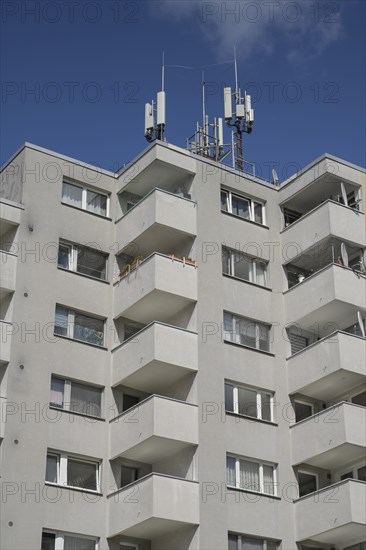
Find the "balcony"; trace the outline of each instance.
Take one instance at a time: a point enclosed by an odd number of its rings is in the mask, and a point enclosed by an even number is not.
[[[366,368],[364,359],[366,355],[366,339],[354,335],[338,331],[322,339],[290,357],[287,361],[289,394],[300,393],[307,396],[324,401],[331,401],[333,396],[346,393],[365,380]]]
[[[303,463],[320,468],[336,470],[345,464],[362,460],[365,454],[366,440],[366,409],[361,406],[346,402],[341,402],[295,424],[291,426],[292,452],[292,461],[294,465]]]
[[[0,287],[1,291],[10,292],[15,292],[16,265],[17,267],[17,256],[0,250]]]
[[[109,506],[109,538],[121,534],[132,537],[150,539],[173,532],[180,527],[199,524],[199,483],[158,474],[151,474],[108,496]]]
[[[112,459],[120,456],[141,462],[154,463],[179,451],[187,446],[198,445],[198,407],[189,403],[155,395],[153,395],[143,401],[136,407],[128,410],[111,421],[110,428],[111,451],[110,455]]]
[[[197,227],[196,204],[192,201],[169,192],[158,189],[154,189],[122,217],[116,224],[116,238],[118,245],[118,252],[125,250],[133,243],[134,250],[138,250],[139,254],[146,255],[156,250],[168,254],[184,249],[185,245],[197,234]]]
[[[196,267],[179,260],[174,260],[170,257],[154,253],[146,259],[132,271],[119,280],[114,286],[115,296],[114,300],[115,312],[115,317],[123,316],[133,321],[141,323],[148,324],[155,320],[167,322],[176,314],[186,306],[197,301],[197,274]]]
[[[296,324],[300,329],[314,331],[315,322],[321,333],[322,329],[329,330],[330,326],[335,330],[342,326],[347,326],[347,321],[352,322],[356,310],[364,307],[365,301],[365,279],[363,274],[336,264],[330,264],[307,278],[302,282],[284,292],[286,323],[290,325]]]
[[[284,229],[281,234],[282,244],[283,250],[295,250],[294,243],[296,243],[296,250],[304,251],[316,244],[321,242],[331,235],[338,238],[343,241],[347,241],[352,242],[360,246],[366,246],[365,229],[365,218],[363,213],[358,210],[347,207],[340,203],[329,200],[320,204],[310,211],[305,213],[296,221]]]
[[[0,363],[8,363],[10,359],[11,341],[11,336],[13,332],[13,327],[12,323],[7,322],[0,320]]]
[[[0,235],[2,236],[4,232],[8,230],[10,227],[17,226],[20,224],[21,213],[24,207],[20,204],[0,197],[0,218],[2,222],[1,224]]]
[[[159,323],[152,323],[114,350],[112,356],[113,360],[112,381],[113,386],[120,384],[149,393],[159,393],[164,388],[169,386],[190,372],[196,372],[198,367],[197,344],[198,335],[183,329]]]
[[[297,534],[297,541],[310,540],[322,544],[328,544],[342,548],[348,545],[350,540],[357,539],[361,540],[365,533],[366,501],[366,483],[356,480],[346,480],[298,499],[295,503],[295,511]]]
[[[6,408],[6,398],[0,395],[0,440],[4,438],[5,434],[6,416],[7,413]]]

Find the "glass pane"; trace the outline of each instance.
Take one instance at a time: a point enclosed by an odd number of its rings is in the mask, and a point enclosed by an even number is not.
[[[258,223],[263,224],[263,205],[259,203],[255,202],[254,203],[254,221]]]
[[[57,469],[58,457],[54,455],[47,455],[46,470],[46,481],[54,483],[57,483],[58,479],[57,478]]]
[[[63,182],[62,193],[62,201],[72,206],[80,208],[82,207],[82,188],[78,186],[69,183]]]
[[[241,254],[237,253],[234,256],[234,275],[239,278],[250,281],[250,274],[252,267],[252,261],[248,258]]]
[[[121,468],[121,487],[123,487],[137,480],[138,478],[138,471],[136,468],[132,468],[123,466]]]
[[[341,479],[342,481],[348,479],[353,479],[353,472],[351,471],[346,473],[342,475],[341,474]]]
[[[272,420],[271,415],[271,395],[266,393],[261,393],[261,416],[263,420],[271,421]]]
[[[256,283],[263,286],[266,286],[266,271],[267,267],[265,263],[256,261]]]
[[[102,346],[104,343],[104,321],[80,314],[75,314],[75,318],[73,334],[74,339],[75,339]]]
[[[365,407],[366,407],[366,391],[363,392],[351,398],[352,402],[352,403]]]
[[[228,193],[224,191],[221,191],[221,210],[228,211]]]
[[[227,456],[226,462],[227,474],[227,485],[235,487],[236,483],[235,464],[236,461],[234,457]]]
[[[87,207],[86,205],[87,210],[99,215],[106,216],[107,210],[107,196],[95,192],[87,189]]]
[[[77,255],[77,271],[81,273],[101,279],[105,280],[106,276],[106,256],[99,251],[84,247],[79,247]]]
[[[270,327],[266,326],[267,325],[258,324],[259,338],[259,349],[265,351],[269,351],[269,343]]]
[[[71,382],[71,397],[70,410],[94,416],[101,417],[101,389],[86,385],[74,382]]]
[[[257,417],[257,407],[256,400],[257,392],[249,389],[238,387],[238,398],[239,402],[238,406],[240,414],[246,415],[252,417]]]
[[[246,538],[242,537],[242,544],[241,546],[242,550],[262,550],[263,548],[263,540],[261,539],[257,539],[245,537]]]
[[[224,248],[222,248],[222,269],[223,273],[227,274],[231,274],[230,263],[230,254],[228,250]]]
[[[302,403],[295,401],[294,404],[295,418],[296,422],[298,422],[306,418],[310,417],[313,413],[313,409],[311,405],[309,404]]]
[[[68,310],[59,306],[56,306],[55,321],[55,325],[54,330],[55,334],[60,335],[67,336],[68,332]]]
[[[224,339],[231,341],[236,341],[235,334],[235,332],[233,328],[233,320],[234,318],[232,314],[224,312]]]
[[[123,394],[123,411],[125,411],[135,406],[139,403],[139,397],[134,396],[127,394]]]
[[[66,535],[64,537],[64,550],[95,550],[95,540],[88,539],[77,537]]]
[[[273,471],[273,467],[269,465],[263,465],[263,488],[265,493],[274,495],[274,486]]]
[[[240,460],[240,487],[247,490],[253,491],[260,492],[259,471],[259,464],[250,461]]]
[[[299,494],[300,497],[311,493],[316,491],[317,489],[317,483],[316,476],[314,475],[301,472],[298,472]]]
[[[240,336],[240,344],[248,346],[255,348],[256,346],[256,327],[254,322],[246,319],[237,319],[236,326],[237,332]]]
[[[276,541],[271,541],[267,540],[267,550],[277,550],[278,546]]]
[[[361,466],[357,471],[357,476],[358,480],[365,481],[366,481],[366,466]]]
[[[236,535],[229,534],[228,539],[228,550],[238,550],[238,536]]]
[[[225,382],[225,410],[233,412],[234,411],[233,392],[233,385],[227,384]]]
[[[65,269],[70,269],[70,261],[71,247],[67,245],[61,244],[59,245],[58,256],[58,267],[61,267]]]
[[[49,533],[43,533],[42,535],[42,539],[41,550],[54,550],[55,548],[55,534]]]
[[[248,200],[232,195],[232,213],[236,215],[246,219],[250,219],[250,204]]]
[[[91,490],[97,490],[96,477],[96,465],[79,461],[74,459],[68,459],[67,468],[67,483],[69,486],[80,487]]]
[[[51,379],[51,391],[50,404],[54,406],[60,407],[62,408],[63,407],[64,385],[64,380],[53,377]]]

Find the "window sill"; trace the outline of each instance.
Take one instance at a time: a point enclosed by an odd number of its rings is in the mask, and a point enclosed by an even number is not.
[[[227,489],[230,490],[243,493],[260,496],[261,497],[265,497],[269,499],[272,499],[280,501],[281,497],[274,495],[249,490],[235,487],[228,485],[226,485]]]
[[[110,282],[106,280],[102,279],[89,275],[85,274],[65,268],[61,267],[62,266],[57,266],[57,269],[64,272],[70,273],[89,279],[103,283],[107,285],[110,285]]]
[[[68,207],[79,211],[84,212],[93,216],[95,216],[99,218],[104,219],[108,221],[113,221],[111,220],[113,219],[108,216],[103,216],[85,209],[71,205],[65,202],[61,201],[61,204]]]
[[[262,350],[252,347],[241,344],[224,339],[223,342],[226,344],[233,345],[233,346],[260,353],[268,356],[275,357],[275,354],[272,353],[264,350]]]
[[[228,416],[232,416],[236,418],[255,422],[275,427],[278,427],[278,424],[272,421],[268,421],[266,420],[253,417],[246,415],[245,415],[231,411],[225,410],[225,412]]]
[[[54,410],[60,411],[64,413],[68,413],[69,414],[78,416],[83,417],[94,420],[104,422],[106,421],[105,418],[100,417],[83,413],[76,411],[69,410],[49,404],[49,409]]]
[[[100,346],[96,344],[90,343],[85,341],[72,338],[54,333],[54,336],[58,338],[72,342],[80,343],[85,345],[90,346],[94,348],[99,349],[106,351],[108,350],[108,348],[104,346]]]
[[[229,216],[246,222],[254,225],[258,227],[261,227],[265,229],[269,230],[269,226],[244,218],[230,212],[224,211],[226,210],[221,210],[222,213]]]
[[[53,483],[48,481],[45,481],[45,485],[48,486],[55,487],[63,489],[71,490],[79,492],[86,493],[98,496],[103,496],[103,493],[96,491],[84,488],[65,485],[57,483]]]
[[[267,291],[272,292],[272,288],[265,286],[237,277],[238,276],[228,274],[223,272],[223,276],[228,278],[231,279],[236,280],[240,282],[248,284],[248,285],[256,287]]]

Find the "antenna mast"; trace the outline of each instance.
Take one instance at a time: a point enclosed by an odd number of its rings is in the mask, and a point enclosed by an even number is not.
[[[164,140],[164,135],[166,120],[166,94],[164,90],[165,80],[165,70],[164,51],[162,57],[162,90],[157,93],[157,100],[145,104],[145,138],[150,142],[156,139]]]

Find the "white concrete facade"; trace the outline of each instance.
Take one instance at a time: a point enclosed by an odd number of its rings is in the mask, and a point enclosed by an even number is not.
[[[1,516],[0,547],[5,550],[179,550],[257,549],[262,550],[366,550],[365,511],[366,471],[365,442],[365,279],[365,171],[327,154],[278,187],[162,142],[155,142],[119,173],[110,173],[26,143],[1,172],[0,291],[0,402]]]

